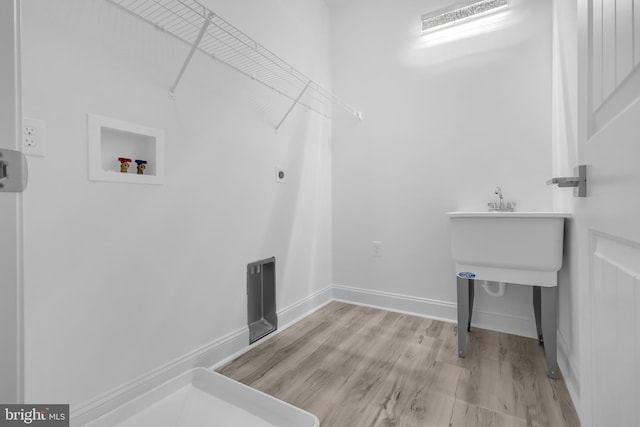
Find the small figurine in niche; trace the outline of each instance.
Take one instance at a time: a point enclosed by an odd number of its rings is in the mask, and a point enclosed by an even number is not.
[[[143,174],[146,167],[147,161],[145,160],[140,160],[136,159],[135,161],[137,165],[137,174],[143,175],[141,174]]]
[[[129,164],[132,160],[129,158],[119,157],[118,159],[121,163],[120,168],[120,172],[123,173],[127,173],[129,166]]]

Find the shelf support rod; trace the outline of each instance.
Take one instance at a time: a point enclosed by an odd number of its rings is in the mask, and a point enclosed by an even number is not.
[[[305,86],[300,93],[284,116],[275,128],[276,131],[278,131],[280,127],[289,115],[295,106],[297,105],[301,98],[304,94],[311,83],[310,79],[306,84]]]
[[[181,68],[173,84],[170,89],[170,97],[173,98],[174,97],[174,93],[186,69],[190,62],[202,39],[214,15],[211,11],[207,16],[203,24],[197,37],[192,46],[190,51]]]

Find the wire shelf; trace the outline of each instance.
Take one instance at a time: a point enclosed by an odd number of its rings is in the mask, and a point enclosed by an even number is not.
[[[276,128],[280,126],[295,105],[302,105],[319,114],[330,117],[332,103],[337,105],[356,117],[361,118],[361,113],[325,89],[269,50],[195,0],[108,0],[129,12],[192,46],[192,50],[186,60],[171,90],[173,93],[194,52],[199,51],[264,85],[292,101],[293,105]]]

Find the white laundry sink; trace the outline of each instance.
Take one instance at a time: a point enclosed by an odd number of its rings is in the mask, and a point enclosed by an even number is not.
[[[514,212],[495,211],[491,212],[450,212],[452,255],[456,264],[458,335],[458,357],[466,357],[467,332],[471,330],[475,280],[493,281],[533,286],[533,306],[539,342],[544,345],[547,373],[550,378],[557,379],[557,273],[562,266],[563,256],[564,221],[571,214],[547,212]]]
[[[543,212],[470,212],[459,211],[447,213],[451,224],[451,249],[457,273],[475,279],[540,286],[557,286],[557,272],[562,267],[563,251],[564,218],[572,216],[567,213]]]

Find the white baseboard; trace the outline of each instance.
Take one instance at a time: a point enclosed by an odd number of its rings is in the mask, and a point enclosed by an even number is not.
[[[404,295],[380,291],[376,291],[340,285],[333,285],[333,295],[336,300],[373,307],[455,323],[457,322],[457,303]],[[484,311],[480,309],[474,308],[472,319],[472,326],[526,337],[535,338],[535,322],[533,317],[520,316]]]
[[[333,284],[333,296],[335,300],[387,310],[436,319],[448,322],[456,322],[457,314],[456,304],[447,302],[380,291],[376,291],[353,287]]]
[[[72,426],[82,426],[130,401],[192,368],[219,366],[247,351],[254,346],[249,346],[249,329],[245,326],[234,331],[208,344],[124,384],[82,404],[73,407],[70,414]],[[307,315],[332,301],[332,286],[327,287],[281,310],[278,314],[279,325],[278,331],[283,330]],[[259,340],[255,345],[261,344],[265,340]]]
[[[279,328],[285,329],[333,300],[333,286],[328,286],[295,303],[288,306],[278,312],[278,320]]]
[[[472,327],[476,327],[525,337],[538,339],[535,325],[535,318],[532,316],[523,316],[484,311],[479,309],[474,309],[472,317]]]
[[[570,395],[577,411],[580,408],[579,379],[579,368],[572,355],[571,347],[562,333],[558,332],[557,336],[558,350],[558,365]]]

